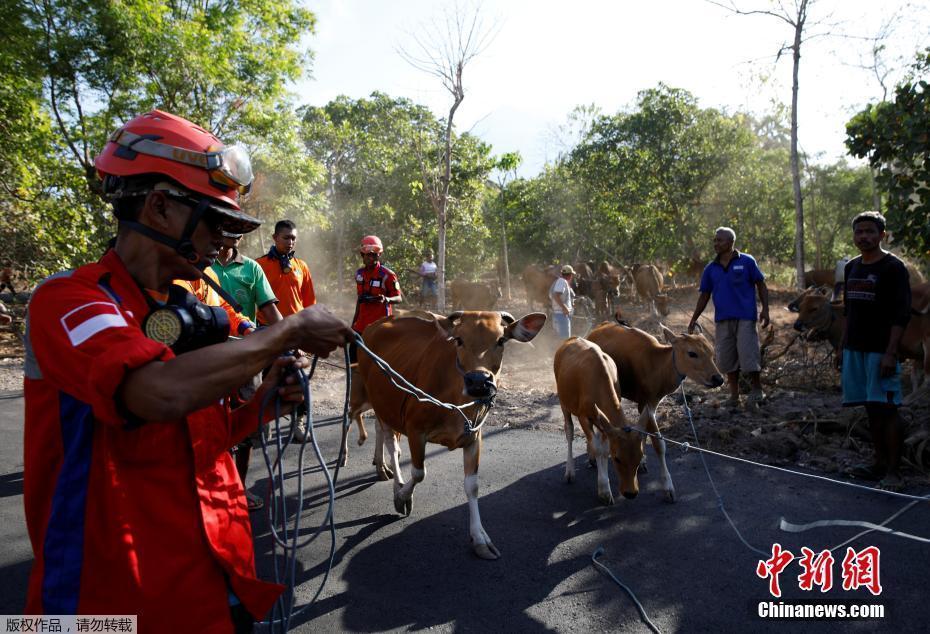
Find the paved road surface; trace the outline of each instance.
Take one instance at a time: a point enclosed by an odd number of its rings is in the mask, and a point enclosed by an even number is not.
[[[670,468],[680,496],[676,504],[663,503],[654,472],[643,477],[640,497],[607,507],[597,505],[593,470],[584,468],[583,443],[576,440],[578,478],[573,486],[563,484],[564,437],[550,431],[505,428],[496,420],[487,432],[481,468],[481,512],[484,526],[504,556],[496,563],[477,560],[468,547],[460,453],[431,446],[425,481],[415,490],[412,516],[403,519],[394,514],[390,484],[375,480],[370,465],[370,444],[354,451],[338,482],[336,562],[320,601],[297,620],[294,632],[439,630],[460,632],[647,631],[629,597],[591,565],[590,554],[600,545],[606,550],[603,562],[634,590],[654,622],[665,632],[809,631],[813,632],[926,631],[930,608],[927,592],[930,545],[874,533],[853,544],[857,547],[880,546],[882,595],[874,599],[866,590],[847,592],[840,589],[843,551],[837,553],[830,599],[885,604],[884,621],[767,621],[756,616],[757,603],[768,600],[767,583],[754,574],[759,557],[742,546],[719,511],[697,454],[670,450]],[[832,517],[880,522],[903,506],[905,502],[711,458],[710,463],[730,513],[750,542],[767,551],[776,540],[798,555],[802,545],[818,550],[835,545],[859,531],[851,528],[818,529],[797,536],[777,530],[781,515],[797,524]],[[22,514],[22,399],[0,400],[0,460],[0,530],[3,546],[0,556],[0,613],[21,612],[31,556]],[[300,595],[309,598],[319,581],[329,542],[325,535],[300,553]],[[930,536],[930,511],[924,503],[893,522],[895,530]],[[322,479],[308,452],[305,472],[314,509],[305,526],[319,523]],[[270,575],[270,541],[264,515],[254,515],[256,545],[263,574]],[[799,565],[794,561],[780,577],[785,599],[824,598],[798,590]],[[335,457],[338,427],[331,425],[319,429],[325,454]],[[264,478],[260,454],[254,457],[249,487],[261,492]],[[289,474],[296,475],[296,453],[286,463]],[[539,412],[547,421],[555,412]]]

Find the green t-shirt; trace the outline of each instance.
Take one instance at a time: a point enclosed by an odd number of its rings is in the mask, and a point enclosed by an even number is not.
[[[217,259],[212,265],[223,289],[231,295],[242,307],[241,313],[254,322],[256,318],[257,308],[271,302],[277,301],[272,289],[263,271],[256,261],[237,252],[236,257],[224,266]]]

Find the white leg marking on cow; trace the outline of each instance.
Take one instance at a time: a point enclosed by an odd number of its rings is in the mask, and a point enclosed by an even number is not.
[[[644,410],[639,414],[638,423],[640,429],[649,430],[649,421],[648,410],[644,408]],[[644,435],[643,440],[643,447],[644,451],[639,468],[640,473],[644,474],[648,473],[648,468],[645,450],[646,437]]]
[[[415,467],[411,467],[411,479],[399,487],[395,484],[395,495],[404,501],[410,500],[412,497],[413,490],[418,483],[422,482],[425,477],[425,469],[419,469]]]
[[[657,436],[652,436],[652,445],[659,460],[660,474],[663,484],[666,500],[670,502],[675,502],[675,489],[666,462],[666,444],[664,440]],[[643,413],[648,413],[648,425],[647,430],[655,434],[660,434],[655,414],[655,410],[651,407],[647,406]]]
[[[564,423],[564,430],[567,443],[567,451],[564,478],[565,483],[570,483],[574,482],[575,476],[575,470],[573,452],[574,425],[571,415],[567,410],[563,409]]]
[[[390,471],[393,471],[395,493],[404,482],[400,468],[400,444],[397,437],[392,429],[383,427],[379,422],[378,431],[376,438],[376,445],[378,445],[376,452],[376,458],[380,458],[383,462],[383,455],[382,446],[386,447],[388,456],[390,461]]]
[[[466,495],[469,514],[469,534],[472,548],[476,555],[484,559],[496,559],[500,557],[500,553],[494,545],[482,525],[478,504],[479,481],[477,471],[481,445],[481,436],[480,431],[474,442],[463,448],[464,490]]]
[[[593,435],[593,446],[595,451],[597,472],[597,494],[602,503],[610,505],[614,503],[614,499],[610,488],[609,473],[609,441],[602,434],[600,430],[595,429]]]

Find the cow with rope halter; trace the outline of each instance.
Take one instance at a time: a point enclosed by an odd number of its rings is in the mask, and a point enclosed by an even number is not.
[[[456,311],[445,317],[429,313],[419,313],[409,317],[391,317],[380,320],[366,328],[362,337],[365,349],[360,349],[358,355],[358,375],[363,389],[353,389],[350,412],[360,412],[370,406],[374,411],[381,429],[377,440],[386,444],[394,479],[393,490],[394,505],[397,512],[407,515],[411,512],[413,489],[425,476],[424,458],[427,441],[463,451],[464,483],[469,513],[469,533],[473,551],[482,559],[496,559],[501,555],[483,528],[478,510],[478,470],[482,440],[481,428],[497,393],[497,379],[501,370],[504,348],[508,341],[530,342],[539,332],[547,320],[543,313],[531,313],[518,320],[504,312]],[[405,482],[399,468],[399,434],[407,436],[411,463],[410,481]],[[376,463],[383,456],[379,445],[375,450]],[[387,364],[397,372],[390,375]]]

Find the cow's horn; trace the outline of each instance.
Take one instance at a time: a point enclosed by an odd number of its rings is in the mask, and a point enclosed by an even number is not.
[[[501,311],[500,313],[503,320],[508,324],[512,324],[516,322],[516,320],[510,313],[505,311]]]
[[[450,322],[454,322],[463,317],[464,311],[455,311],[451,313],[445,318]]]

